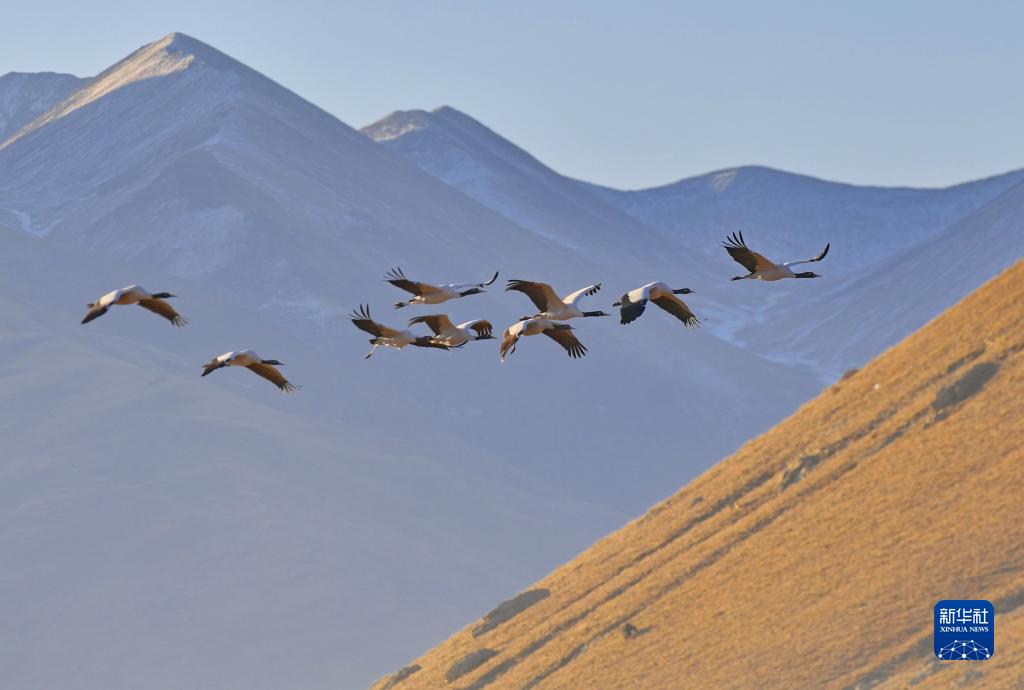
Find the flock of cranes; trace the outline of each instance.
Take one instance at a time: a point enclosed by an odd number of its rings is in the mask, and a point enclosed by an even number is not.
[[[603,311],[585,311],[580,308],[582,298],[595,295],[601,288],[601,283],[589,285],[560,298],[548,283],[523,280],[509,280],[505,290],[524,293],[539,311],[532,316],[523,316],[504,331],[499,348],[500,362],[513,353],[520,338],[543,334],[559,344],[572,359],[584,356],[588,350],[576,336],[572,326],[564,322],[574,318],[609,316]],[[349,316],[355,327],[372,335],[372,349],[364,358],[369,358],[381,347],[401,349],[410,346],[449,350],[461,347],[472,341],[494,339],[492,324],[484,318],[454,325],[446,314],[423,315],[410,318],[407,325],[425,324],[433,335],[418,335],[409,330],[388,327],[372,319],[368,305],[362,305]],[[641,316],[650,302],[677,318],[687,327],[695,328],[701,322],[677,295],[693,294],[689,288],[674,289],[662,282],[652,282],[623,294],[612,306],[619,307],[621,325],[629,324]],[[829,244],[814,258],[777,264],[748,248],[741,232],[729,235],[722,245],[731,257],[750,272],[746,275],[732,277],[733,281],[745,279],[772,281],[788,278],[817,278],[818,274],[811,272],[793,272],[792,266],[821,261],[829,252]],[[167,292],[149,293],[137,284],[107,293],[89,305],[81,324],[86,324],[102,316],[113,306],[138,305],[167,319],[172,325],[180,327],[187,323],[166,300],[176,296]],[[498,272],[487,282],[438,285],[409,280],[398,267],[385,274],[385,281],[413,295],[411,299],[394,303],[396,309],[412,305],[434,305],[480,293],[497,280]],[[223,367],[241,366],[266,379],[286,393],[297,389],[276,368],[284,364],[276,359],[263,359],[251,349],[222,353],[203,366],[203,377]]]

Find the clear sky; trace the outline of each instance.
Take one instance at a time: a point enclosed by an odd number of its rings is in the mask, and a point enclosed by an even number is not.
[[[0,9],[0,71],[65,71],[90,76],[140,46],[173,31],[183,31],[243,61],[358,128],[394,110],[450,105],[470,114],[564,174],[623,188],[651,186],[724,167],[754,163],[849,182],[937,186],[1024,167],[1024,3],[1007,1],[718,2],[488,1],[176,0],[164,3],[117,0],[19,0]]]

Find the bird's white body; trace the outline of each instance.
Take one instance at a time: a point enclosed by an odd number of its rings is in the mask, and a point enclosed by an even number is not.
[[[371,316],[368,305],[363,305],[349,316],[354,326],[374,336],[369,342],[374,346],[365,358],[371,357],[379,347],[402,349],[410,345],[421,347],[430,347],[444,349],[449,349],[445,344],[436,342],[429,336],[418,336],[411,331],[391,328],[374,321]],[[415,323],[418,319],[413,319],[410,324]],[[446,322],[447,317],[443,317]]]
[[[652,282],[641,287],[630,291],[626,294],[630,302],[639,302],[654,299],[672,294],[672,289],[666,284],[662,282]]]
[[[587,349],[576,339],[571,326],[549,319],[534,317],[532,318],[524,318],[507,328],[504,332],[499,351],[500,361],[504,362],[505,358],[515,351],[518,340],[522,337],[544,334],[551,338],[564,348],[571,358],[583,357]]]
[[[745,279],[758,280],[769,282],[792,278],[813,278],[821,277],[812,272],[794,272],[791,267],[799,265],[818,262],[825,258],[829,251],[830,244],[826,244],[824,250],[816,257],[804,260],[786,262],[779,264],[772,261],[761,254],[753,251],[746,245],[742,232],[731,234],[722,244],[733,260],[742,265],[750,272],[746,275],[733,277],[732,280],[741,280]]]
[[[251,350],[244,350],[240,351],[235,351],[227,352],[217,357],[216,361],[227,366],[241,366],[245,367],[262,362],[262,358],[258,354]]]
[[[601,283],[589,285],[573,292],[563,297],[559,297],[550,284],[541,282],[518,280],[511,280],[506,289],[522,292],[527,295],[539,310],[532,318],[544,319],[556,321],[563,321],[586,316],[604,316],[604,312],[587,312],[579,308],[579,303],[584,296],[593,295],[601,289]]]
[[[140,286],[136,285],[131,285],[126,287],[116,290],[107,293],[97,300],[96,305],[104,308],[116,305],[130,305],[139,303],[143,299],[148,299],[152,297],[150,293]]]
[[[645,312],[646,305],[651,302],[676,317],[688,327],[695,327],[699,326],[699,321],[686,304],[676,295],[681,294],[691,294],[691,290],[687,288],[675,290],[663,282],[652,282],[623,294],[619,301],[612,305],[620,307],[621,318],[620,323],[624,325],[633,322]]]
[[[556,324],[553,320],[540,318],[533,318],[521,320],[507,328],[503,335],[502,348],[499,361],[504,362],[507,355],[515,351],[515,347],[519,338],[527,336],[539,335],[550,329],[554,328]]]
[[[123,288],[106,293],[94,302],[87,305],[89,310],[83,319],[81,324],[86,324],[105,314],[111,306],[138,305],[163,317],[176,326],[182,326],[187,323],[173,308],[165,299],[175,296],[165,292],[153,294],[138,285],[130,285]]]
[[[476,284],[465,283],[461,284],[452,284],[437,286],[426,286],[431,288],[420,295],[416,295],[407,301],[407,304],[426,305],[440,304],[450,300],[462,297],[462,293],[476,287]]]
[[[758,270],[743,278],[748,279],[768,281],[775,281],[787,278],[795,278],[795,273],[788,267],[794,263],[805,263],[803,262],[792,262],[780,265],[774,264],[772,266]]]
[[[450,300],[485,292],[484,287],[493,283],[497,278],[497,271],[488,282],[468,283],[461,283],[438,285],[409,280],[404,274],[400,268],[394,268],[385,275],[385,281],[413,295],[409,300],[396,303],[394,308],[400,308],[411,305],[427,305],[440,304]]]
[[[292,384],[286,379],[276,367],[284,365],[276,360],[265,360],[252,350],[226,352],[216,357],[203,366],[203,378],[221,368],[232,366],[248,368],[252,372],[265,379],[270,381],[282,391],[288,393],[299,387]]]
[[[444,344],[450,347],[457,347],[477,339],[478,333],[470,329],[475,325],[484,320],[478,319],[447,328],[442,329],[441,333],[437,334],[433,339],[436,342]]]
[[[416,341],[417,336],[409,330],[403,330],[387,329],[388,335],[379,336],[374,344],[374,350],[378,347],[386,347],[400,349],[412,344]]]
[[[539,317],[535,317],[525,320],[519,321],[508,328],[506,332],[517,338],[542,334],[547,330],[554,328],[556,324],[553,319]]]
[[[548,308],[537,315],[538,318],[560,321],[564,321],[584,316],[584,311],[579,308],[579,303],[582,297],[593,294],[600,288],[600,284],[594,284],[581,289],[567,295],[557,302],[549,303]]]

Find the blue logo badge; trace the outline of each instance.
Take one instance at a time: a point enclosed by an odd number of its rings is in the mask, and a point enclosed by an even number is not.
[[[982,661],[990,658],[994,652],[994,608],[991,602],[984,600],[942,600],[934,606],[934,653],[940,660],[959,660]]]

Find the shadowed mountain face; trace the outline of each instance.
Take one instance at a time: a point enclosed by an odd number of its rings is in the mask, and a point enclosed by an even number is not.
[[[1024,172],[1018,171],[944,189],[858,187],[755,166],[718,171],[653,189],[620,191],[565,178],[480,123],[449,107],[428,111],[397,112],[361,130],[376,141],[483,204],[542,233],[567,225],[584,226],[596,237],[606,231],[669,261],[667,273],[697,289],[711,316],[704,325],[720,337],[771,360],[808,368],[828,383],[891,346],[1024,255],[1024,209],[1020,202]],[[812,267],[824,278],[812,281],[786,281],[770,285],[728,282],[728,277],[746,273],[720,247],[724,235],[742,230],[751,247],[778,262],[812,258],[829,242],[833,249],[825,261]],[[964,265],[966,270],[938,270],[945,263]],[[999,241],[976,237],[999,229]],[[602,221],[587,220],[587,210]]]
[[[69,74],[51,73],[22,73],[10,72],[0,77],[0,145],[15,134],[21,129],[35,120],[74,91],[81,87],[87,80]]]
[[[244,65],[187,35],[173,34],[141,48],[72,92],[0,145],[0,349],[5,458],[0,547],[11,567],[0,604],[0,687],[319,688],[360,687],[457,627],[491,602],[531,581],[788,413],[821,387],[808,373],[764,360],[653,308],[628,328],[609,317],[574,321],[588,356],[573,362],[548,338],[526,338],[508,362],[499,366],[496,341],[471,343],[458,351],[382,351],[366,362],[367,338],[344,315],[366,301],[383,324],[403,327],[407,318],[442,311],[458,322],[487,317],[499,332],[535,307],[523,295],[501,291],[505,277],[552,281],[562,294],[595,282],[605,283],[583,306],[605,312],[624,290],[661,278],[689,288],[646,228],[651,243],[627,250],[606,223],[582,252],[573,248],[586,234],[566,220],[572,205],[552,207],[548,236],[480,204]],[[488,292],[435,308],[391,309],[405,294],[380,279],[396,263],[413,279],[449,283],[503,276]],[[78,325],[88,301],[131,282],[178,295],[173,304],[191,324],[178,330],[138,307],[118,307],[86,326]],[[304,389],[288,397],[246,371],[223,370],[201,379],[199,366],[222,352],[247,348],[286,363],[284,374]],[[714,316],[698,294],[689,302],[699,316]],[[639,225],[607,206],[609,217]],[[571,217],[601,219],[585,209]]]
[[[462,671],[452,687],[461,689],[624,687],[663,688],[765,687],[776,688],[959,687],[974,681],[987,688],[1019,688],[1021,671],[1012,650],[1024,642],[1024,517],[1021,432],[1024,369],[1024,264],[1020,262],[858,372],[851,372],[774,429],[753,441],[638,519],[592,546],[530,589],[544,592],[480,635],[477,631],[493,612],[407,666],[400,684],[387,677],[377,685],[409,690],[442,687],[445,674]],[[956,597],[990,599],[996,607],[997,651],[991,660],[977,664],[938,662],[932,654],[932,608],[938,600]]]
[[[700,246],[705,254],[716,250],[724,231],[743,230],[749,241],[760,246],[765,254],[780,261],[807,258],[828,241],[843,254],[842,261],[831,267],[830,274],[845,277],[844,271],[862,271],[895,254],[939,235],[943,230],[1024,181],[1024,170],[941,189],[866,187],[828,181],[758,166],[745,166],[688,178],[663,187],[632,191],[614,190],[590,185],[589,189],[620,209],[683,242]]]
[[[554,172],[527,153],[468,116],[452,108],[443,107],[433,111],[400,111],[362,129],[364,134],[418,166],[426,172],[540,236],[563,244],[582,256],[596,255],[605,260],[613,254],[621,261],[638,260],[650,269],[664,266],[680,275],[692,275],[693,269],[681,273],[678,263],[687,264],[687,257],[660,234],[592,194],[577,183]]]

